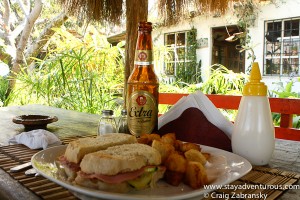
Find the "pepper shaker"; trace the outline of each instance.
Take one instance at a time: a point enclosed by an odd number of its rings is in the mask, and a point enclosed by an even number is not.
[[[126,133],[130,134],[129,129],[128,131],[127,118],[127,110],[125,109],[124,108],[121,112],[121,114],[118,125],[118,133]]]

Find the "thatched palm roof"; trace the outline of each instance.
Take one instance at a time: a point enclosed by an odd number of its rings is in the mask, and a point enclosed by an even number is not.
[[[96,21],[100,22],[105,21],[109,22],[113,24],[120,24],[123,13],[124,15],[123,8],[123,0],[58,0],[68,12],[68,14],[79,17],[80,18],[89,21]]]
[[[158,8],[159,8],[159,14],[160,16],[163,20],[163,24],[168,25],[174,24],[179,21],[183,18],[188,18],[197,16],[202,15],[208,15],[212,14],[215,15],[216,13],[221,14],[223,14],[229,7],[229,3],[237,0],[194,0],[190,1],[186,0],[160,0]]]
[[[264,1],[266,2],[271,0],[157,0],[158,6],[159,14],[158,18],[162,19],[162,23],[165,25],[169,25],[178,22],[181,18],[191,17],[191,9],[193,17],[194,16],[211,14],[216,15],[220,15],[222,14],[235,3],[243,4],[251,2],[255,3]],[[69,14],[79,17],[88,21],[99,21],[101,22],[105,21],[116,25],[120,24],[122,18],[125,14],[126,4],[126,0],[58,0],[67,10]],[[148,0],[137,0],[142,4],[148,4]]]

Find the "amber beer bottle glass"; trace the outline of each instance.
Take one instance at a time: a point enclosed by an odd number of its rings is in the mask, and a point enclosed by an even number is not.
[[[151,36],[152,27],[152,23],[148,22],[140,22],[138,29],[138,37],[136,47],[135,55],[134,68],[128,80],[127,89],[127,112],[128,128],[130,133],[138,137],[143,133],[151,133],[157,130],[158,114],[158,94],[159,82],[154,70],[153,57],[152,37]]]

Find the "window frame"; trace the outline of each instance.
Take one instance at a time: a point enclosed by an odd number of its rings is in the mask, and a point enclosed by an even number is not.
[[[169,54],[171,51],[174,57],[174,60],[166,61],[164,61],[164,66],[163,70],[166,75],[170,77],[176,77],[177,75],[177,68],[181,65],[185,63],[191,62],[192,61],[187,59],[188,49],[188,33],[192,31],[190,30],[182,30],[184,31],[180,31],[164,33],[164,45],[166,48],[166,50]],[[178,37],[179,34],[181,34],[184,33],[184,41],[185,41],[183,45],[177,45]],[[174,34],[175,39],[174,44],[169,45],[168,43],[167,45],[167,39],[168,35],[172,35]],[[178,52],[179,49],[181,49],[184,48],[184,54],[183,52],[184,58],[179,58]],[[173,70],[168,70],[168,66],[167,65],[171,63],[173,63],[174,67],[173,66]],[[167,71],[173,71],[173,75],[172,73],[167,73]]]
[[[300,57],[300,15],[299,17],[285,18],[273,20],[266,20],[264,23],[264,48],[263,61],[264,65],[263,74],[265,76],[271,76],[288,77],[293,76],[300,77],[300,61],[299,63]],[[296,29],[291,28],[292,25],[289,26],[290,29],[285,29],[288,25],[287,22],[291,22],[294,21],[298,21],[298,25],[297,25]],[[271,25],[273,22],[273,30],[268,30],[268,25]],[[275,24],[280,25],[280,29],[274,29]],[[275,73],[273,73],[269,70],[272,70],[272,66],[274,66]],[[298,35],[294,36],[296,30],[298,31]],[[272,37],[267,39],[267,34]],[[296,46],[296,54],[293,49]],[[285,35],[290,32],[289,36]],[[272,48],[272,52],[268,51]],[[272,31],[274,36],[271,35]],[[280,36],[278,35],[280,32]]]

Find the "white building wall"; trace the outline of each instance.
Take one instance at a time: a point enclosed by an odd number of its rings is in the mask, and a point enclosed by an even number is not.
[[[192,21],[181,21],[178,25],[169,27],[162,27],[153,31],[154,45],[164,45],[164,33],[176,32],[180,31],[189,30],[193,27],[197,29],[197,41],[201,38],[208,38],[208,45],[209,46],[197,49],[197,63],[200,59],[202,63],[202,68],[203,80],[206,80],[209,76],[207,72],[211,65],[212,37],[212,28],[227,25],[236,25],[236,19],[232,13],[228,13],[224,16],[215,18],[211,17],[203,16],[194,18]],[[254,46],[255,44],[254,51],[256,56],[256,60],[259,64],[261,69],[261,74],[263,74],[264,33],[264,24],[266,20],[273,20],[285,18],[296,17],[300,17],[300,0],[284,0],[284,3],[280,2],[276,5],[272,4],[262,6],[257,18],[256,22],[254,27],[249,28],[249,33],[251,37],[251,41]],[[263,81],[268,85],[269,89],[275,89],[273,82],[277,82],[281,81],[285,82],[290,80],[288,77],[273,77],[264,76]],[[299,80],[293,87],[294,91],[300,92],[300,83]],[[245,67],[249,66],[252,60],[246,60]]]

